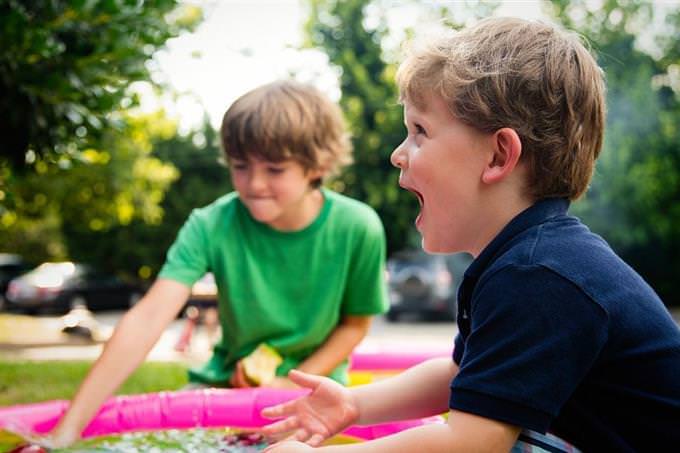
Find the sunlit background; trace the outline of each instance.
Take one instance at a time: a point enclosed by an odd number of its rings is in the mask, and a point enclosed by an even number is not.
[[[589,194],[571,208],[654,286],[667,304],[680,304],[680,132],[680,2],[672,1],[555,0],[551,1],[389,1],[385,0],[225,1],[208,0],[158,4],[114,2],[53,2],[41,7],[15,2],[0,18],[0,89],[4,94],[0,104],[0,188],[0,252],[17,254],[33,267],[45,261],[70,261],[88,264],[131,281],[150,282],[162,264],[165,253],[191,209],[207,204],[231,189],[226,170],[219,163],[218,126],[227,107],[242,93],[277,78],[290,77],[314,84],[340,103],[353,136],[356,163],[328,186],[373,205],[385,223],[390,254],[419,245],[413,226],[417,200],[397,186],[397,175],[387,158],[403,136],[403,122],[393,79],[402,43],[411,36],[435,32],[441,27],[459,27],[490,15],[510,15],[554,21],[586,37],[607,75],[609,115],[605,145]]]
[[[336,100],[342,96],[338,84],[338,73],[331,65],[326,54],[320,49],[304,48],[305,38],[304,27],[309,14],[309,4],[293,0],[213,1],[188,1],[184,3],[202,7],[204,19],[194,32],[169,40],[166,49],[158,52],[153,59],[156,80],[169,83],[181,96],[166,95],[159,99],[144,83],[136,87],[146,94],[144,108],[151,111],[161,105],[171,114],[180,118],[183,130],[200,125],[206,112],[212,125],[217,128],[226,109],[238,96],[253,88],[281,77],[294,75],[296,79],[312,83]],[[383,46],[395,52],[406,37],[406,31],[429,32],[432,27],[440,25],[435,8],[439,5],[464,9],[468,8],[464,2],[414,2],[395,1],[381,3],[389,7],[367,6],[365,20],[366,27],[378,27],[381,21],[386,21],[389,35],[383,41]],[[539,1],[501,1],[494,14],[528,18],[542,18]]]

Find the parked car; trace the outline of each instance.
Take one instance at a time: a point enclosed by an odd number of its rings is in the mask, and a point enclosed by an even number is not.
[[[11,310],[18,310],[31,313],[42,312],[64,313],[77,306],[85,306],[91,310],[114,309],[127,309],[136,303],[143,294],[143,289],[138,285],[129,283],[114,275],[102,272],[86,264],[70,262],[51,262],[44,263],[32,270],[10,281],[6,295],[7,308]]]
[[[5,301],[5,294],[10,281],[23,273],[27,272],[31,267],[20,255],[5,253],[0,253],[0,310],[4,309]]]
[[[389,321],[397,321],[403,313],[413,313],[428,320],[456,320],[456,301],[457,291],[465,270],[472,260],[468,254],[438,255],[431,255],[419,250],[407,250],[393,254],[387,261],[387,275],[390,303],[390,307],[386,316]]]

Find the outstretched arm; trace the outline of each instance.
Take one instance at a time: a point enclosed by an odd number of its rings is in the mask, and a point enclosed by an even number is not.
[[[291,438],[317,445],[327,438],[339,432],[354,423],[371,424],[393,420],[415,418],[442,413],[448,409],[449,383],[458,370],[455,364],[448,358],[431,360],[416,366],[397,376],[365,386],[346,388],[328,378],[292,371],[289,377],[297,384],[312,390],[311,394],[302,398],[263,410],[263,416],[286,418],[264,428],[264,432],[270,434],[292,433]]]
[[[441,413],[447,410],[450,380],[459,372],[457,366],[448,358],[427,361],[395,377],[372,384],[353,388],[345,388],[329,379],[292,371],[291,378],[297,383],[312,390],[308,396],[263,410],[263,416],[286,418],[264,428],[266,434],[290,433],[290,441],[277,444],[267,449],[269,453],[302,452],[319,445],[326,439],[355,423],[371,424],[401,419],[415,418]],[[381,452],[404,451],[449,452],[508,452],[519,435],[519,428],[493,420],[460,411],[450,411],[447,424],[431,424],[408,430],[397,434],[361,444],[325,447],[319,450],[331,452]]]
[[[426,361],[407,370],[391,378],[379,381],[373,384],[351,388],[353,394],[359,405],[359,424],[373,424],[391,421],[424,417],[443,413],[447,411],[450,392],[450,383],[458,372],[458,366],[449,358],[437,358]]]
[[[184,285],[171,280],[159,279],[152,286],[143,299],[126,313],[116,327],[112,336],[105,346],[103,351],[80,386],[69,408],[55,429],[50,433],[46,443],[56,447],[68,445],[76,441],[87,424],[94,416],[103,403],[143,361],[162,333],[183,307],[189,295],[190,289]]]
[[[520,431],[517,427],[468,413],[456,411],[450,411],[447,424],[431,424],[407,430],[375,440],[357,444],[332,446],[320,448],[313,451],[333,453],[345,452],[350,453],[373,453],[401,451],[412,451],[436,453],[476,452],[483,453],[509,452],[516,441]],[[282,442],[267,449],[265,453],[286,453],[312,451],[309,445],[298,442]]]

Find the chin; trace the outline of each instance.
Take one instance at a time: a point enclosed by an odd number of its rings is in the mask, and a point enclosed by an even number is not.
[[[421,243],[421,246],[424,251],[431,254],[442,253],[442,251],[435,245],[437,244],[433,244],[429,243],[423,236]]]
[[[251,217],[260,223],[269,224],[275,221],[276,219],[269,215],[253,215],[251,212]]]
[[[442,243],[438,243],[435,241],[427,241],[423,235],[421,243],[421,246],[424,251],[430,254],[448,254],[462,251],[457,248],[453,247],[449,244]]]

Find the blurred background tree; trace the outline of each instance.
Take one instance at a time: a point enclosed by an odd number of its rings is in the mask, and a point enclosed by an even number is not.
[[[614,1],[558,0],[541,4],[547,16],[585,36],[592,45],[606,74],[608,89],[608,119],[605,144],[591,188],[586,197],[573,206],[572,211],[608,240],[620,255],[646,278],[669,305],[680,303],[680,230],[680,105],[680,5],[670,3],[659,6],[645,1]],[[396,50],[385,45],[389,34],[395,32],[388,24],[390,13],[396,8],[393,2],[357,0],[310,0],[310,18],[307,28],[309,44],[323,50],[338,70],[342,93],[341,104],[353,131],[356,164],[346,172],[336,188],[365,201],[378,210],[386,226],[389,252],[417,244],[412,224],[417,211],[417,202],[409,193],[397,188],[398,173],[389,164],[389,154],[402,140],[405,134],[394,82]],[[500,2],[458,2],[450,8],[419,2],[412,2],[410,13],[457,28],[468,21],[491,14]],[[399,7],[409,7],[408,2],[400,2]],[[404,37],[412,33],[405,29]]]
[[[591,187],[584,200],[574,205],[573,212],[611,243],[615,250],[649,282],[667,303],[680,304],[680,284],[677,278],[680,273],[680,131],[680,20],[680,4],[662,4],[640,1],[623,2],[608,0],[597,3],[579,0],[558,0],[548,5],[547,11],[568,28],[580,32],[590,41],[606,76],[608,117],[604,146]]]
[[[58,0],[47,2],[26,2],[0,0],[0,116],[0,207],[0,250],[20,253],[35,262],[67,258],[87,261],[131,275],[149,274],[159,260],[149,261],[147,257],[163,253],[149,251],[154,242],[136,242],[144,227],[153,228],[162,222],[164,194],[179,176],[178,168],[152,155],[155,145],[176,140],[177,126],[161,112],[146,116],[138,113],[139,97],[132,88],[137,81],[165,90],[155,82],[149,64],[151,56],[171,38],[194,28],[202,17],[200,8],[172,0],[132,1],[96,1]]]
[[[77,157],[82,149],[93,145],[104,131],[120,126],[116,112],[136,106],[138,99],[129,89],[131,82],[151,80],[151,74],[146,64],[151,56],[170,38],[192,28],[201,19],[200,8],[179,5],[176,0],[128,1],[101,1],[63,0],[25,2],[14,0],[0,0],[0,91],[3,95],[0,99],[0,155],[19,166],[39,158],[55,162]]]
[[[173,1],[80,1],[24,2],[0,0],[0,88],[5,95],[0,101],[4,122],[0,142],[0,250],[19,252],[36,260],[64,258],[87,260],[132,275],[151,278],[161,265],[167,248],[191,209],[206,204],[231,189],[226,170],[216,163],[219,153],[216,133],[208,122],[184,135],[163,112],[142,115],[134,109],[138,100],[131,87],[140,80],[154,84],[149,59],[169,38],[195,26],[202,17],[199,9]],[[619,1],[556,0],[542,2],[545,15],[586,36],[607,75],[609,114],[604,148],[589,193],[572,208],[655,287],[667,304],[680,304],[680,171],[680,15],[680,4]],[[398,172],[389,164],[389,156],[406,134],[393,77],[400,57],[400,44],[414,33],[411,24],[436,22],[456,28],[492,13],[503,2],[393,2],[385,0],[308,0],[307,45],[324,51],[338,76],[342,107],[353,135],[356,163],[330,184],[333,188],[369,203],[378,211],[386,227],[389,253],[420,244],[412,224],[419,206],[414,196],[398,187]]]

